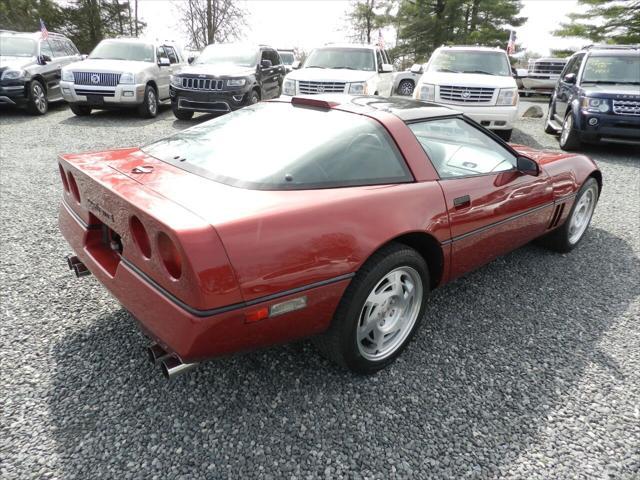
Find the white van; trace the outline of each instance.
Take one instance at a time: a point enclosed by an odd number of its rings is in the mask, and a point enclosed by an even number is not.
[[[492,130],[506,141],[510,140],[514,123],[516,119],[519,99],[517,86],[507,54],[503,49],[474,46],[444,46],[435,50],[424,68],[424,72],[413,93],[416,99],[450,106],[464,113],[482,125]]]

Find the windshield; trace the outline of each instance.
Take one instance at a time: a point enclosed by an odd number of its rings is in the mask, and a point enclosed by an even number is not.
[[[36,55],[36,50],[37,46],[36,41],[32,39],[7,36],[0,36],[0,55],[4,56],[8,56],[31,57]]]
[[[246,67],[252,67],[256,66],[258,53],[257,48],[243,46],[230,44],[215,44],[207,46],[193,63],[196,64],[228,64]]]
[[[438,52],[431,60],[429,64],[429,71],[434,72],[468,73],[491,74],[489,75],[507,76],[511,76],[511,68],[506,54],[498,51],[492,52],[473,50],[447,50]]]
[[[293,53],[289,52],[279,52],[283,65],[292,65],[295,60]]]
[[[329,111],[292,106],[288,103],[260,103],[214,119],[144,147],[143,151],[159,159],[196,174],[236,187],[270,190],[287,190],[355,186],[406,182],[412,179],[403,159],[384,128],[373,120],[363,116],[334,110]],[[275,148],[283,132],[287,132],[287,149]],[[248,131],[251,135],[251,141],[246,141]]]
[[[617,56],[589,56],[585,65],[582,78],[582,82],[627,84],[640,84],[640,55],[636,56],[626,55],[621,55]]]
[[[375,71],[375,63],[373,50],[369,49],[347,48],[321,48],[313,51],[305,63],[305,68],[324,68],[347,69],[366,71]]]
[[[150,62],[154,62],[154,50],[152,45],[136,42],[129,42],[105,40],[99,43],[94,49],[88,57],[92,59],[103,59],[124,60]]]

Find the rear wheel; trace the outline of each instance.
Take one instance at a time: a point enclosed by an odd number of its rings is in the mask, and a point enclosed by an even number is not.
[[[45,90],[43,84],[38,80],[33,80],[29,86],[29,94],[27,108],[29,112],[34,115],[43,115],[47,113],[48,109],[48,102]]]
[[[317,347],[326,357],[338,364],[359,373],[371,374],[387,366],[403,351],[418,327],[424,313],[425,301],[429,288],[429,275],[426,263],[422,256],[412,248],[399,244],[391,244],[373,255],[360,270],[347,289],[341,301],[329,330],[313,340]]]
[[[175,104],[172,104],[172,110],[174,114],[175,117],[180,120],[188,120],[192,119],[194,115],[194,111],[183,110],[178,108],[177,104],[173,103]]]
[[[573,114],[571,109],[567,114],[563,123],[562,129],[559,140],[559,145],[562,150],[570,151],[579,148],[581,143],[578,134],[574,128],[574,123]]]
[[[414,83],[410,80],[402,80],[399,84],[397,88],[397,93],[400,95],[407,96],[411,96],[415,87]]]
[[[142,104],[138,108],[138,113],[144,118],[153,118],[157,115],[158,109],[158,101],[157,94],[155,90],[151,85],[147,85],[145,91],[144,98]]]
[[[80,105],[70,104],[70,108],[73,113],[77,116],[87,116],[91,114],[92,110],[93,109],[89,106],[85,105]]]
[[[513,130],[511,129],[507,129],[509,130],[495,130],[494,133],[496,133],[499,137],[508,142],[511,138]]]

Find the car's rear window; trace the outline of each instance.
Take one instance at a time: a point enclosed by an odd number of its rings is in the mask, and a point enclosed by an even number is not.
[[[278,190],[326,188],[408,182],[412,177],[401,154],[385,129],[373,119],[359,115],[333,110],[328,111],[292,105],[288,103],[260,103],[219,117],[144,147],[143,151],[157,158],[199,175],[233,186],[252,189]]]

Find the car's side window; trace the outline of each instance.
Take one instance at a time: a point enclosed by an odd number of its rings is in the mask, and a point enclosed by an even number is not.
[[[382,64],[385,63],[383,60],[380,50],[377,49],[376,51],[377,67],[378,71],[380,71],[382,67]]]
[[[443,118],[412,123],[408,125],[415,135],[433,164],[439,175],[443,179],[495,173],[514,169],[516,165],[516,157],[508,150],[481,130],[468,123],[461,118]]]
[[[57,39],[52,39],[48,41],[51,45],[53,49],[54,57],[64,57],[68,56],[65,46],[61,40]]]
[[[282,63],[279,55],[277,51],[273,50],[271,50],[270,53],[272,59],[272,63],[274,66],[279,65]]]
[[[562,74],[562,78],[568,74],[572,73],[577,75],[580,68],[581,61],[584,55],[576,55],[568,62]]]
[[[75,46],[70,40],[64,38],[63,42],[68,55],[70,56],[79,55],[79,52]]]
[[[55,57],[54,56],[52,48],[49,41],[41,41],[40,44],[40,55],[45,55],[51,58]]]
[[[179,63],[179,59],[173,47],[168,46],[164,46],[164,49],[167,54],[171,64]]]
[[[157,57],[158,61],[162,58],[168,58],[167,54],[164,48],[164,47],[161,46],[157,48]]]

